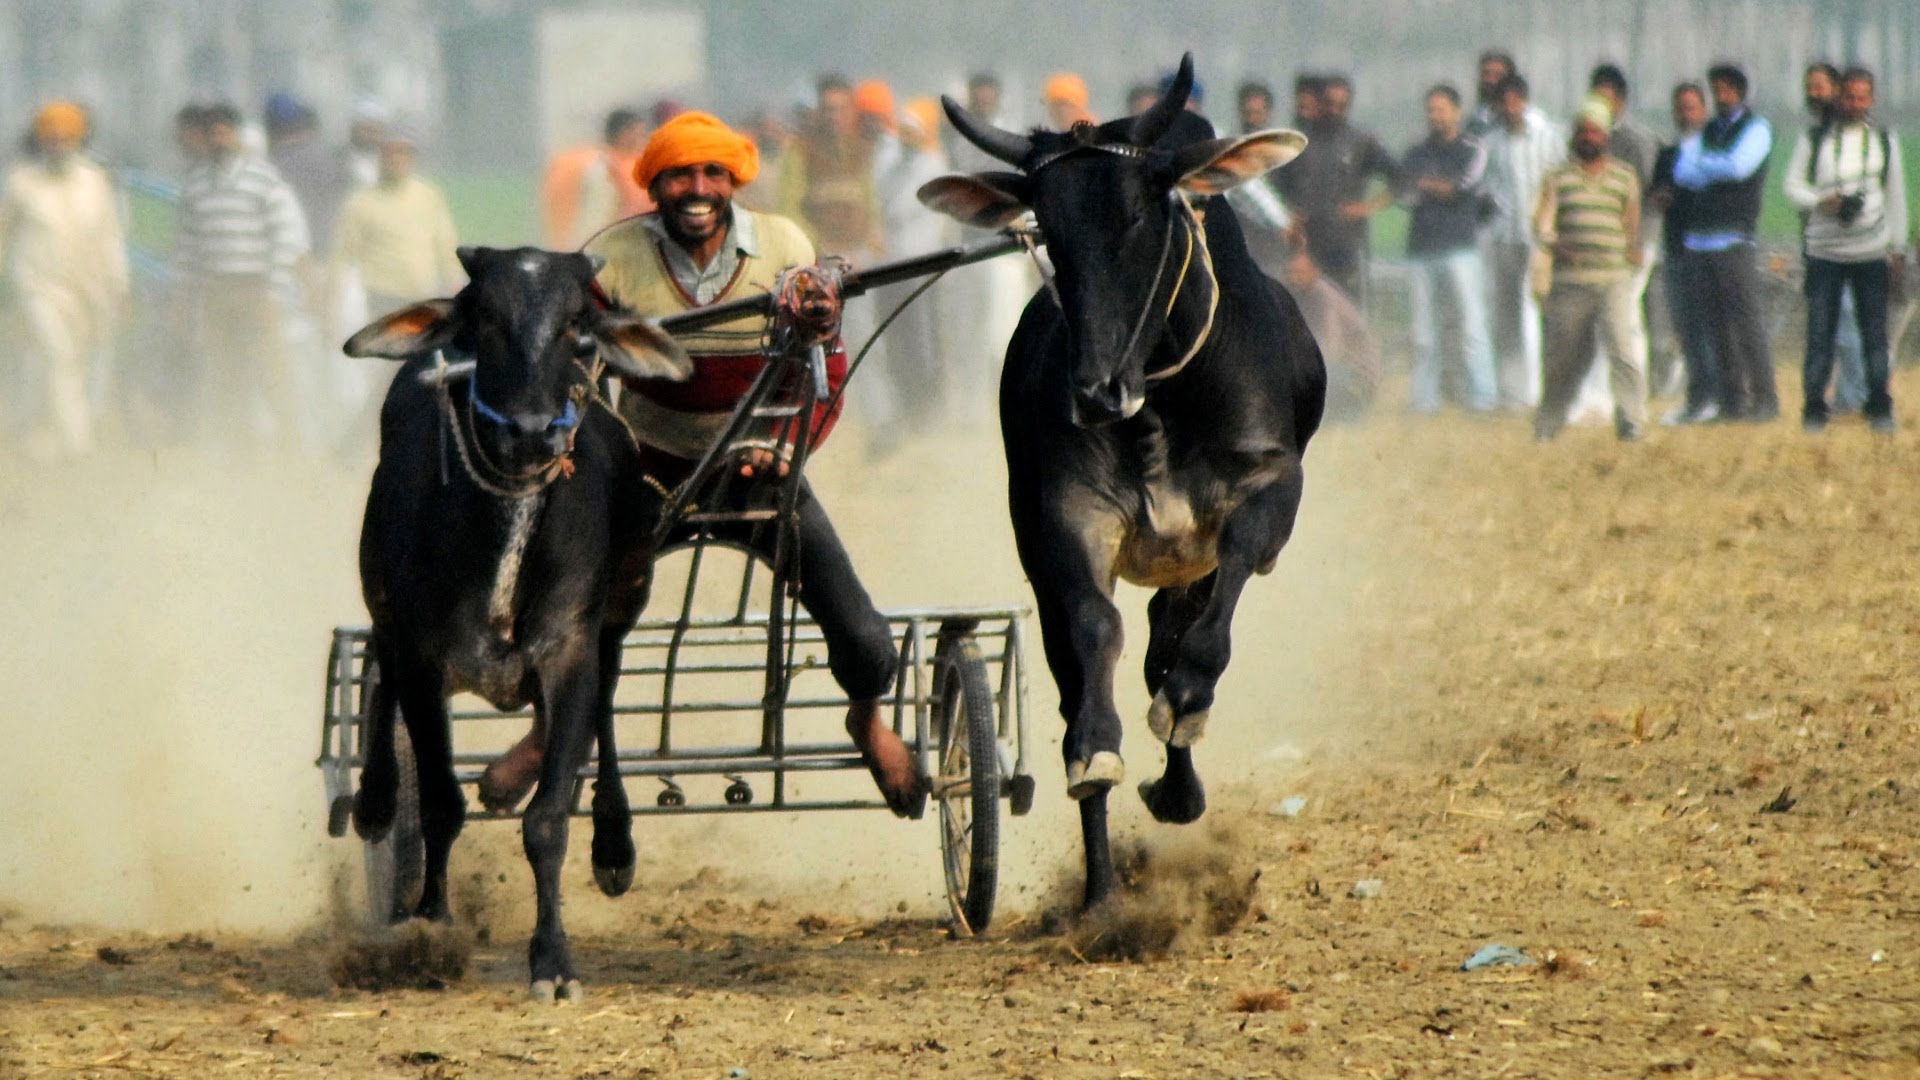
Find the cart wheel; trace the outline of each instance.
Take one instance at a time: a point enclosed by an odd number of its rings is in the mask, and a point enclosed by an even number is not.
[[[936,683],[935,719],[940,741],[939,771],[934,790],[939,805],[947,896],[954,916],[971,934],[985,930],[992,919],[997,888],[1000,780],[993,697],[984,660],[972,638],[943,639],[935,659]]]
[[[400,923],[411,917],[421,894],[424,882],[424,842],[421,824],[418,775],[410,737],[400,717],[396,715],[393,741],[397,776],[395,817],[387,837],[383,841],[363,843],[369,910],[376,924]],[[364,668],[365,678],[360,714],[362,748],[378,694],[379,670],[370,655]]]

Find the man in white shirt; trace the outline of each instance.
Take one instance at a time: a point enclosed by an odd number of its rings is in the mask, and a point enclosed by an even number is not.
[[[1538,404],[1541,390],[1541,327],[1538,306],[1527,281],[1535,242],[1531,221],[1545,175],[1565,160],[1566,135],[1530,102],[1530,90],[1524,77],[1513,73],[1503,80],[1495,95],[1498,122],[1482,137],[1488,152],[1488,184],[1499,206],[1482,237],[1489,273],[1493,347],[1498,376],[1500,404],[1507,409],[1529,409]]]
[[[88,117],[78,105],[56,101],[40,110],[33,126],[30,155],[9,172],[0,199],[0,262],[23,328],[28,390],[10,386],[9,395],[34,412],[27,420],[29,456],[37,460],[84,453],[92,446],[92,422],[87,396],[88,366],[108,343],[127,309],[129,278],[118,199],[108,174],[81,154],[88,132]]]
[[[1857,67],[1843,74],[1834,122],[1799,137],[1784,180],[1785,195],[1808,216],[1805,235],[1808,324],[1803,379],[1804,393],[1803,426],[1810,434],[1824,430],[1828,420],[1827,386],[1831,377],[1841,292],[1851,287],[1868,383],[1863,412],[1875,432],[1891,434],[1895,429],[1889,390],[1889,299],[1895,282],[1904,274],[1908,213],[1900,143],[1896,134],[1869,121],[1875,93],[1873,75]]]

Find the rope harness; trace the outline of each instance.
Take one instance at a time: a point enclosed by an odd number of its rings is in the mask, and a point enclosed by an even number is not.
[[[597,361],[591,369],[576,362],[588,376],[587,382],[572,387],[563,414],[550,423],[550,430],[566,431],[566,448],[544,464],[520,471],[509,470],[490,460],[478,437],[476,415],[498,426],[511,427],[514,422],[482,401],[476,385],[470,385],[464,411],[454,403],[451,386],[454,381],[472,378],[472,367],[448,364],[441,350],[435,350],[435,368],[420,376],[436,393],[442,417],[442,484],[447,482],[444,448],[449,436],[466,476],[480,489],[503,500],[523,500],[541,492],[558,479],[571,476],[576,471],[572,456],[581,424],[580,403],[590,399],[602,400],[594,389],[604,368],[604,361]]]

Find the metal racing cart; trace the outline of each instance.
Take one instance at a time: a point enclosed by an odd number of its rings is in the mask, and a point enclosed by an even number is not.
[[[825,343],[837,328],[838,304],[880,286],[926,278],[893,315],[952,268],[1019,250],[1022,238],[1010,234],[858,272],[833,263],[791,271],[781,290],[662,318],[663,330],[683,333],[752,313],[772,316],[760,374],[685,482],[670,490],[656,532],[655,595],[679,573],[680,605],[671,617],[643,618],[626,638],[614,708],[619,767],[636,816],[882,808],[856,747],[830,720],[850,702],[827,675],[821,630],[799,606],[794,570],[794,513],[811,449],[840,395],[829,387]],[[920,760],[938,816],[948,904],[961,933],[986,929],[994,913],[1001,803],[1016,817],[1029,811],[1035,787],[1028,766],[1024,606],[908,609],[885,612],[898,648],[898,673],[888,701],[894,728]],[[319,760],[326,791],[330,835],[347,836],[357,772],[363,767],[373,689],[381,675],[369,651],[368,627],[336,627],[329,652]],[[378,916],[411,904],[420,887],[424,858],[411,749],[403,724],[394,733],[401,778],[397,819],[386,841],[365,844],[370,904]],[[489,760],[526,726],[531,710],[503,713],[465,696],[454,703],[454,766],[461,785],[472,788]],[[742,478],[738,465],[756,451],[789,463],[779,477]],[[743,530],[770,530],[773,558],[764,562],[737,538]],[[590,758],[574,782],[574,815],[589,814],[586,786],[597,764]],[[475,810],[469,820],[513,818]]]

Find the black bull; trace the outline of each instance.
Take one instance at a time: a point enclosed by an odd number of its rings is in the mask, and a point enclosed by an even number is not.
[[[1326,376],[1318,347],[1291,296],[1257,270],[1224,198],[1206,200],[1203,225],[1183,197],[1214,197],[1291,159],[1305,144],[1298,133],[1275,131],[1216,141],[1209,124],[1183,109],[1193,78],[1189,55],[1164,100],[1136,119],[1023,136],[984,126],[948,99],[948,117],[974,144],[1020,171],[936,179],[920,191],[923,202],[971,224],[994,228],[1032,210],[1056,271],[1055,287],[1031,300],[1008,347],[1001,388],[1001,416],[1017,550],[1035,592],[1047,658],[1060,692],[1068,793],[1079,801],[1087,863],[1086,904],[1099,903],[1116,885],[1107,832],[1107,793],[1122,780],[1121,725],[1112,694],[1123,623],[1111,597],[1116,578],[1154,588],[1144,675],[1153,699],[1148,725],[1166,745],[1166,773],[1140,790],[1155,818],[1190,823],[1202,814],[1206,800],[1191,757],[1229,658],[1231,615],[1251,574],[1270,571],[1292,530],[1303,487],[1302,454],[1322,415]]]
[[[347,342],[348,354],[407,360],[382,406],[379,458],[367,503],[359,554],[364,596],[372,621],[371,648],[380,670],[354,822],[362,837],[380,839],[393,825],[397,781],[393,727],[397,708],[415,751],[425,852],[425,885],[416,909],[391,916],[447,919],[447,854],[464,821],[465,803],[453,771],[447,696],[472,690],[504,710],[532,704],[549,735],[536,791],[524,814],[523,844],[535,877],[538,915],[528,954],[535,996],[575,998],[580,991],[561,918],[559,883],[576,776],[596,738],[602,743],[593,806],[593,866],[601,889],[616,895],[629,887],[635,861],[631,817],[613,751],[611,708],[622,640],[644,607],[650,538],[663,501],[647,484],[636,447],[617,419],[592,403],[591,386],[602,366],[625,376],[685,378],[691,367],[684,351],[643,319],[601,311],[589,290],[597,265],[586,255],[461,249],[470,282],[455,299],[428,301],[378,320]],[[427,363],[434,354],[452,354],[463,378]]]

